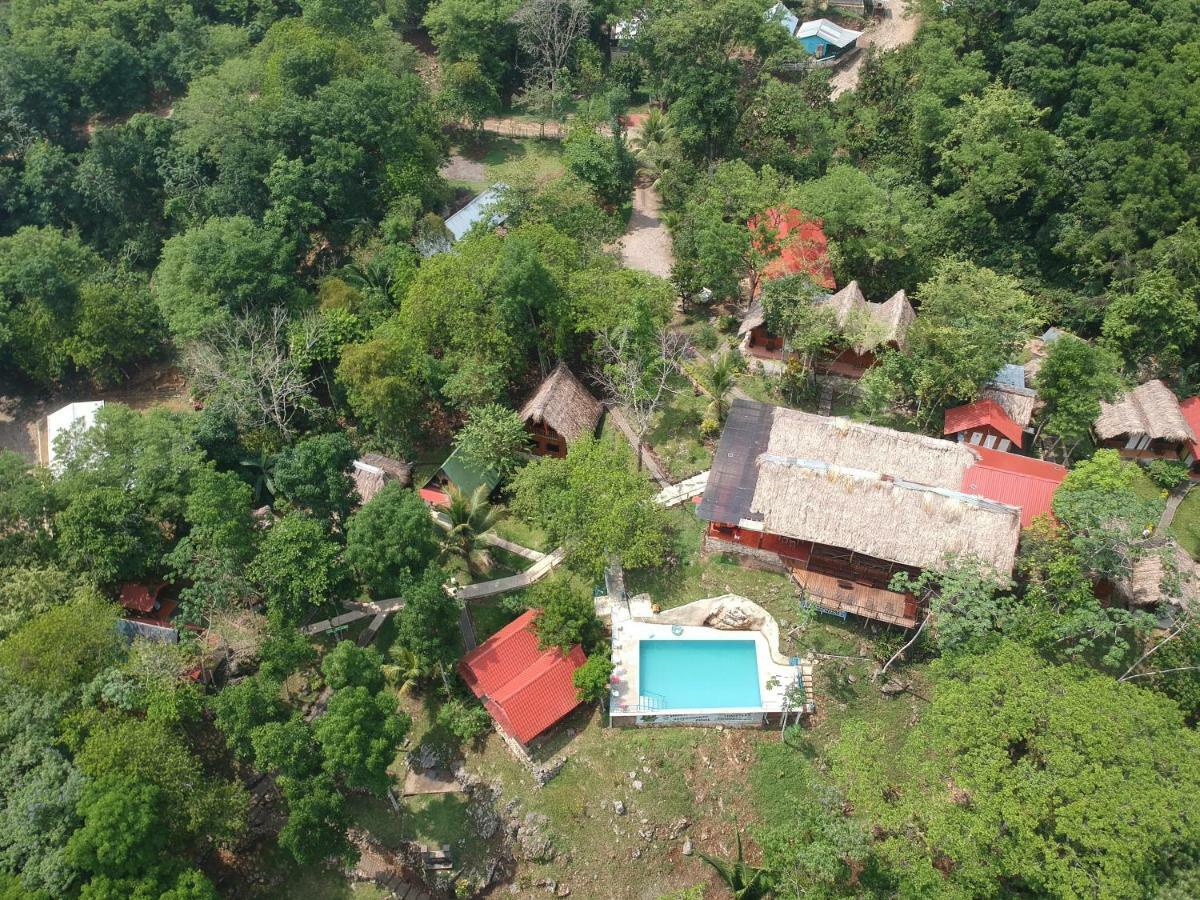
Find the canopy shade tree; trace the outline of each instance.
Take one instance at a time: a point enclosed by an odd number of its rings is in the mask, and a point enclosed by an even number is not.
[[[881,742],[877,729],[864,724],[847,730],[833,749],[832,772],[859,813],[881,830],[873,851],[906,893],[998,897],[1018,892],[1057,897],[1088,895],[1136,896],[1152,891],[1169,859],[1197,839],[1198,825],[1188,811],[1200,800],[1200,772],[1178,763],[1197,753],[1197,735],[1185,727],[1176,704],[1157,694],[1081,668],[1051,665],[1031,650],[1010,642],[984,655],[947,657],[933,666],[937,684],[930,706],[897,746]]]
[[[512,508],[515,514],[532,520],[547,532],[553,542],[566,545],[570,564],[591,577],[601,574],[611,554],[619,554],[625,567],[636,568],[662,565],[669,543],[664,511],[654,503],[655,488],[646,477],[632,469],[626,454],[611,444],[584,437],[571,445],[563,459],[543,458],[529,464],[512,482]]]

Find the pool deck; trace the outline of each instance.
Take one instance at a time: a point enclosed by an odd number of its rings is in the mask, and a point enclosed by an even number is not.
[[[786,708],[790,713],[812,712],[812,661],[788,658],[780,654],[777,623],[765,610],[747,599],[732,594],[697,601],[655,615],[646,596],[610,604],[612,620],[612,655],[614,666],[610,711],[614,724],[671,724],[672,719],[686,720],[690,724],[718,723],[754,725],[778,720]],[[761,706],[750,708],[665,708],[655,695],[644,693],[640,681],[640,645],[643,640],[666,641],[676,640],[703,641],[754,640]],[[806,688],[806,702],[802,708],[788,707],[786,692],[798,678]]]

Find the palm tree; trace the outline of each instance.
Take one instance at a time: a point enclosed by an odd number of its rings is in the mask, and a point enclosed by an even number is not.
[[[275,467],[280,454],[274,454],[262,449],[257,457],[250,457],[240,461],[240,465],[251,470],[253,480],[252,485],[255,503],[269,502],[275,493],[274,476]]]
[[[735,387],[737,361],[734,351],[727,350],[719,356],[691,367],[689,371],[697,386],[710,402],[705,411],[705,419],[719,425],[723,424],[729,409],[731,396]]]
[[[632,136],[629,142],[640,168],[649,175],[653,187],[657,187],[663,175],[678,156],[678,148],[673,129],[666,114],[660,109],[651,109],[637,133]]]
[[[716,871],[721,879],[730,889],[735,900],[762,900],[768,896],[767,874],[766,870],[746,864],[744,860],[742,841],[738,831],[737,836],[737,859],[732,863],[715,859],[702,852],[698,852],[699,856]]]
[[[451,563],[463,566],[472,574],[487,571],[491,566],[492,562],[484,537],[491,532],[504,514],[503,509],[493,506],[488,500],[489,489],[485,485],[478,486],[469,497],[453,485],[448,485],[450,504],[446,511],[446,534],[441,543],[442,557]]]
[[[391,647],[388,654],[392,662],[381,667],[385,680],[402,694],[411,687],[415,686],[420,679],[427,674],[420,658],[411,651],[397,644]]]
[[[650,110],[637,132],[631,137],[630,144],[634,152],[643,150],[653,144],[665,144],[673,135],[673,129],[665,113],[661,109],[655,108]]]

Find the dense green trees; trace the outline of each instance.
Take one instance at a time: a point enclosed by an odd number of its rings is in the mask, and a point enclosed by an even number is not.
[[[572,443],[565,459],[543,458],[528,465],[514,478],[512,509],[518,515],[531,519],[547,531],[553,542],[567,545],[570,564],[590,576],[600,575],[612,554],[619,554],[624,565],[633,568],[661,565],[669,544],[663,510],[652,501],[656,491],[646,476],[633,470],[624,451],[608,443],[585,439]]]
[[[346,527],[346,559],[361,581],[376,598],[383,599],[400,595],[411,581],[419,577],[439,553],[428,508],[416,493],[393,482],[387,485],[368,503],[350,517]]]
[[[1157,881],[1161,867],[1196,840],[1195,824],[1184,811],[1200,799],[1196,770],[1177,762],[1196,754],[1197,735],[1186,728],[1174,703],[1151,692],[1078,668],[1052,666],[1026,648],[1007,643],[984,655],[952,658],[937,665],[938,685],[930,708],[897,748],[880,744],[868,726],[842,735],[834,751],[834,777],[849,786],[849,798],[883,833],[872,847],[907,893],[971,897],[1002,896],[1014,891],[1057,897],[1099,893],[1123,896],[1142,895]],[[900,765],[881,765],[898,752]]]

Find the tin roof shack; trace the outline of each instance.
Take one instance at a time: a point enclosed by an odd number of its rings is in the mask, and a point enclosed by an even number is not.
[[[827,19],[822,18],[817,20],[805,21],[794,34],[805,50],[816,59],[836,58],[854,52],[857,48],[857,40],[862,36],[862,32],[844,28]]]
[[[464,494],[469,496],[482,486],[489,495],[499,483],[500,474],[494,470],[481,467],[469,460],[456,448],[432,477],[419,491],[420,496],[428,503],[438,506],[449,507],[451,501],[449,491],[451,485]]]
[[[521,409],[519,415],[531,437],[533,453],[540,456],[564,457],[569,445],[583,436],[594,434],[604,411],[603,405],[586,388],[564,363],[560,362]]]

